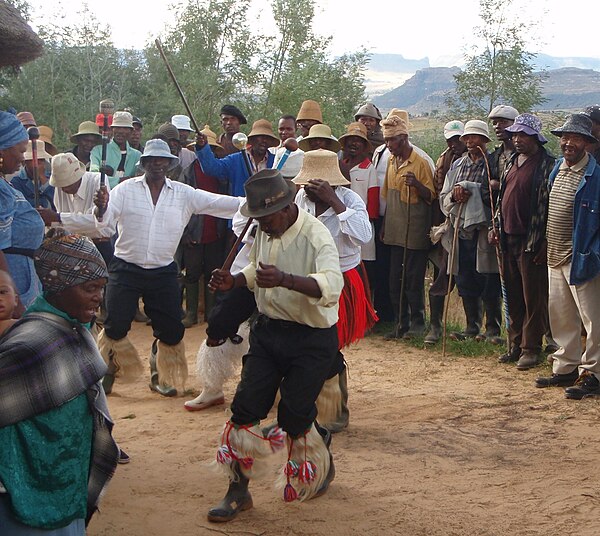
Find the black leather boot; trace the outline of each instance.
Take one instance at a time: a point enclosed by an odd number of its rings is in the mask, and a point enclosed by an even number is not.
[[[482,339],[492,343],[493,344],[502,344],[506,341],[501,338],[502,310],[502,302],[500,296],[486,299],[483,303],[486,318],[485,327],[485,332]]]
[[[430,329],[424,340],[425,345],[431,345],[436,344],[442,335],[442,328],[443,312],[445,301],[445,296],[434,296],[430,295]]]
[[[477,337],[480,333],[482,317],[482,305],[480,297],[463,297],[462,299],[467,325],[465,330],[461,332],[455,332],[450,335],[451,338],[455,340],[463,340]]]
[[[219,504],[215,507],[210,509],[207,516],[208,520],[212,522],[228,522],[235,518],[239,512],[253,508],[253,503],[251,495],[248,489],[249,479],[243,475],[239,466],[239,462],[234,462],[232,468],[235,474],[235,478],[230,480],[229,487],[225,496]]]

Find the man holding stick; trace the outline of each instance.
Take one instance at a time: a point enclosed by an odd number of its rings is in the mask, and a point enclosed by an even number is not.
[[[255,293],[259,315],[251,327],[250,348],[244,359],[242,377],[231,406],[232,416],[225,426],[217,460],[229,477],[230,482],[227,494],[218,506],[209,511],[208,520],[216,522],[231,521],[239,512],[252,507],[252,499],[248,489],[249,479],[260,460],[284,441],[278,428],[271,429],[265,439],[258,423],[266,417],[273,404],[278,388],[282,394],[278,409],[278,423],[287,434],[288,458],[283,476],[285,501],[309,499],[324,494],[334,476],[333,460],[329,450],[330,435],[315,422],[317,413],[315,402],[337,354],[338,342],[336,326],[339,299],[343,283],[336,246],[326,227],[294,204],[295,186],[275,170],[264,170],[254,175],[246,184],[247,202],[241,214],[258,219],[259,227],[250,257],[250,264],[234,277],[226,270],[216,270],[210,283],[213,290],[226,291],[248,285]]]

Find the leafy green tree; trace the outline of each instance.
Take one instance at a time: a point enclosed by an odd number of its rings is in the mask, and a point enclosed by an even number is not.
[[[455,75],[456,87],[455,92],[448,97],[447,103],[452,111],[465,117],[487,116],[493,107],[500,103],[509,104],[522,111],[526,111],[543,102],[541,86],[543,82],[543,74],[535,74],[532,62],[536,55],[526,51],[525,32],[530,32],[532,25],[522,20],[511,20],[508,14],[518,12],[513,0],[480,0],[480,17],[484,23],[475,29],[475,34],[481,44],[472,53],[465,56],[466,64],[464,69]]]

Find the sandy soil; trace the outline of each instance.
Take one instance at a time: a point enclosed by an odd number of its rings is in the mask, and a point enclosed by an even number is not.
[[[205,512],[220,500],[227,486],[224,477],[207,466],[214,459],[219,434],[226,417],[226,405],[191,414],[182,408],[189,396],[165,399],[147,389],[148,376],[129,386],[117,383],[109,402],[115,424],[114,435],[133,459],[129,465],[120,467],[89,529],[89,535],[198,536],[216,534],[245,535],[299,535],[522,536],[550,534],[592,536],[599,535],[600,479],[597,468],[600,461],[599,400],[570,401],[563,398],[562,389],[534,389],[533,380],[540,370],[519,372],[512,366],[497,365],[494,356],[473,358],[441,357],[441,350],[420,350],[372,336],[349,351],[351,424],[347,430],[334,436],[333,447],[337,474],[328,494],[311,502],[286,504],[272,484],[282,458],[273,458],[271,475],[251,483],[255,508],[224,525],[209,524]],[[204,336],[204,325],[186,331],[190,371],[195,372],[195,353]],[[151,342],[151,328],[137,324],[130,335],[142,355],[148,355]],[[226,385],[226,404],[235,390],[235,380]],[[196,375],[189,380],[197,395]]]

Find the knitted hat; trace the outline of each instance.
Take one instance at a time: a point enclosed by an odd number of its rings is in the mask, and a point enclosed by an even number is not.
[[[400,116],[396,115],[388,115],[388,117],[380,122],[384,138],[390,138],[401,135],[408,135],[408,127],[405,121]]]
[[[8,112],[0,111],[0,150],[9,148],[28,140],[28,134],[24,127],[17,117],[13,114]]]
[[[157,133],[165,137],[169,140],[175,140],[180,141],[180,136],[177,127],[170,123],[165,123],[160,125],[157,131]]]
[[[302,102],[301,107],[297,115],[297,121],[306,120],[311,120],[316,121],[321,124],[323,121],[322,113],[319,105],[316,101],[312,100],[306,100]]]
[[[68,288],[76,286],[86,282],[109,277],[105,262],[93,242],[87,237],[76,235],[67,235],[63,229],[51,229],[48,233],[48,237],[34,255],[35,268],[45,292],[52,294],[61,292]]]
[[[301,170],[299,174],[293,179],[293,183],[299,185],[306,185],[310,179],[320,179],[326,181],[332,186],[345,186],[351,183],[342,175],[339,165],[339,160],[336,153],[323,149],[310,151],[305,153]]]
[[[222,107],[220,111],[220,115],[227,115],[237,117],[240,123],[241,124],[247,124],[247,119],[243,114],[236,106],[227,104]]]
[[[309,140],[319,138],[328,140],[328,150],[332,151],[336,153],[342,148],[339,142],[332,134],[331,129],[328,125],[320,124],[314,124],[309,131],[309,135],[303,138],[299,143],[299,148],[306,152],[311,151]]]

